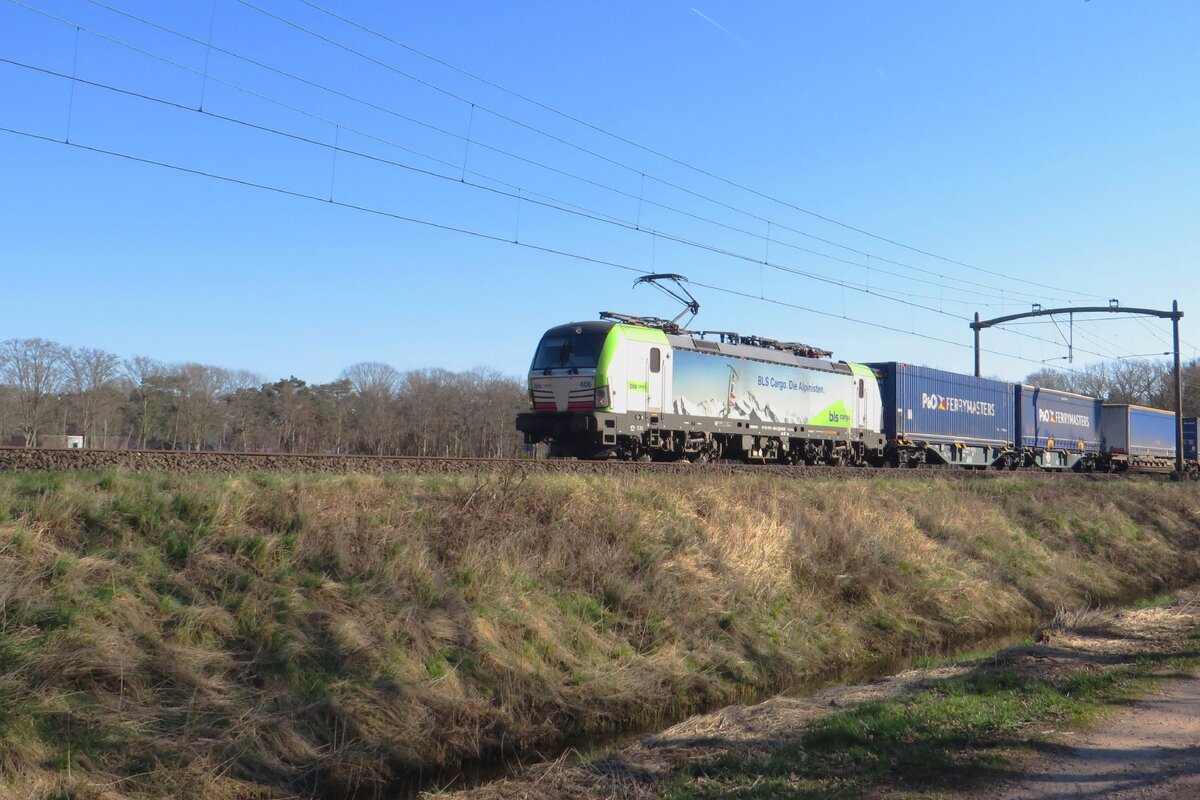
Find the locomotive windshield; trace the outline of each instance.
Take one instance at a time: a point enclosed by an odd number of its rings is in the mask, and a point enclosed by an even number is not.
[[[547,332],[542,338],[533,361],[532,370],[537,371],[553,369],[593,369],[597,366],[601,350],[608,330],[584,330],[577,328],[559,328]]]

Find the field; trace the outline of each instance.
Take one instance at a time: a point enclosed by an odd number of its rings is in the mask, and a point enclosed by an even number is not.
[[[792,481],[743,476],[490,474],[468,475],[170,475],[105,472],[0,473],[0,793],[15,797],[243,797],[372,795],[471,761],[557,750],[590,737],[637,728],[789,687],[1030,629],[1058,608],[1143,598],[1191,581],[1200,573],[1200,491],[1194,486],[1146,481],[1050,481],[1021,476],[987,481],[895,480],[886,477]]]

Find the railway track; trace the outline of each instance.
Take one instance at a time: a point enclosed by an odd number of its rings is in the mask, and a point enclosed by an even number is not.
[[[766,475],[791,478],[938,478],[956,480],[991,480],[1018,476],[1057,480],[1129,480],[1128,475],[1056,473],[1027,470],[1012,472],[993,470],[970,470],[934,467],[917,469],[881,469],[861,467],[762,465],[722,462],[704,464],[511,458],[470,458],[266,453],[199,451],[47,449],[14,447],[0,447],[0,471],[69,471],[118,469],[143,472],[195,473],[236,473],[240,472],[466,474],[497,472],[581,474],[641,474]]]

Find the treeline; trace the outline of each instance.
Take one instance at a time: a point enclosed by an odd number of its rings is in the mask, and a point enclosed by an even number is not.
[[[64,442],[63,436],[83,436],[88,447],[455,456],[504,456],[520,451],[521,441],[512,421],[528,404],[523,382],[484,368],[464,372],[430,369],[401,372],[383,363],[355,363],[332,382],[312,385],[294,376],[268,383],[253,373],[194,363],[167,364],[142,356],[126,359],[99,349],[70,347],[37,338],[0,342],[0,443],[33,445]],[[1044,369],[1026,376],[1025,383],[1117,401],[1173,409],[1174,389],[1169,361],[1128,359],[1092,364],[1071,372]],[[1200,417],[1200,358],[1183,365],[1184,413]]]
[[[524,383],[484,368],[464,372],[430,369],[401,372],[383,363],[359,363],[345,369],[337,381],[312,385],[294,376],[268,383],[252,373],[194,363],[167,364],[142,356],[126,359],[99,349],[69,347],[37,338],[8,340],[0,344],[0,443],[32,445],[64,441],[59,437],[83,435],[86,447],[259,451],[313,453],[353,453],[437,456],[505,456],[520,450],[521,439],[514,429],[514,416],[528,406]]]
[[[1175,395],[1172,363],[1165,360],[1124,359],[1092,364],[1070,372],[1046,369],[1035,372],[1026,377],[1025,383],[1037,386],[1073,392],[1115,403],[1130,403],[1172,410],[1175,404]],[[1182,364],[1181,372],[1183,387],[1183,411],[1185,416],[1200,416],[1200,358]]]

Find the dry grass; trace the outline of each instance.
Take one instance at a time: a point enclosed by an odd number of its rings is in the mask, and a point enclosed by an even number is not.
[[[641,725],[898,655],[930,653],[1029,626],[1060,607],[1150,595],[1197,576],[1200,498],[1193,487],[1147,483],[1056,483],[1034,480],[972,482],[810,481],[672,476],[584,477],[163,476],[104,473],[0,475],[0,797],[273,797],[373,793],[412,773],[517,749],[557,746],[575,736]]]

